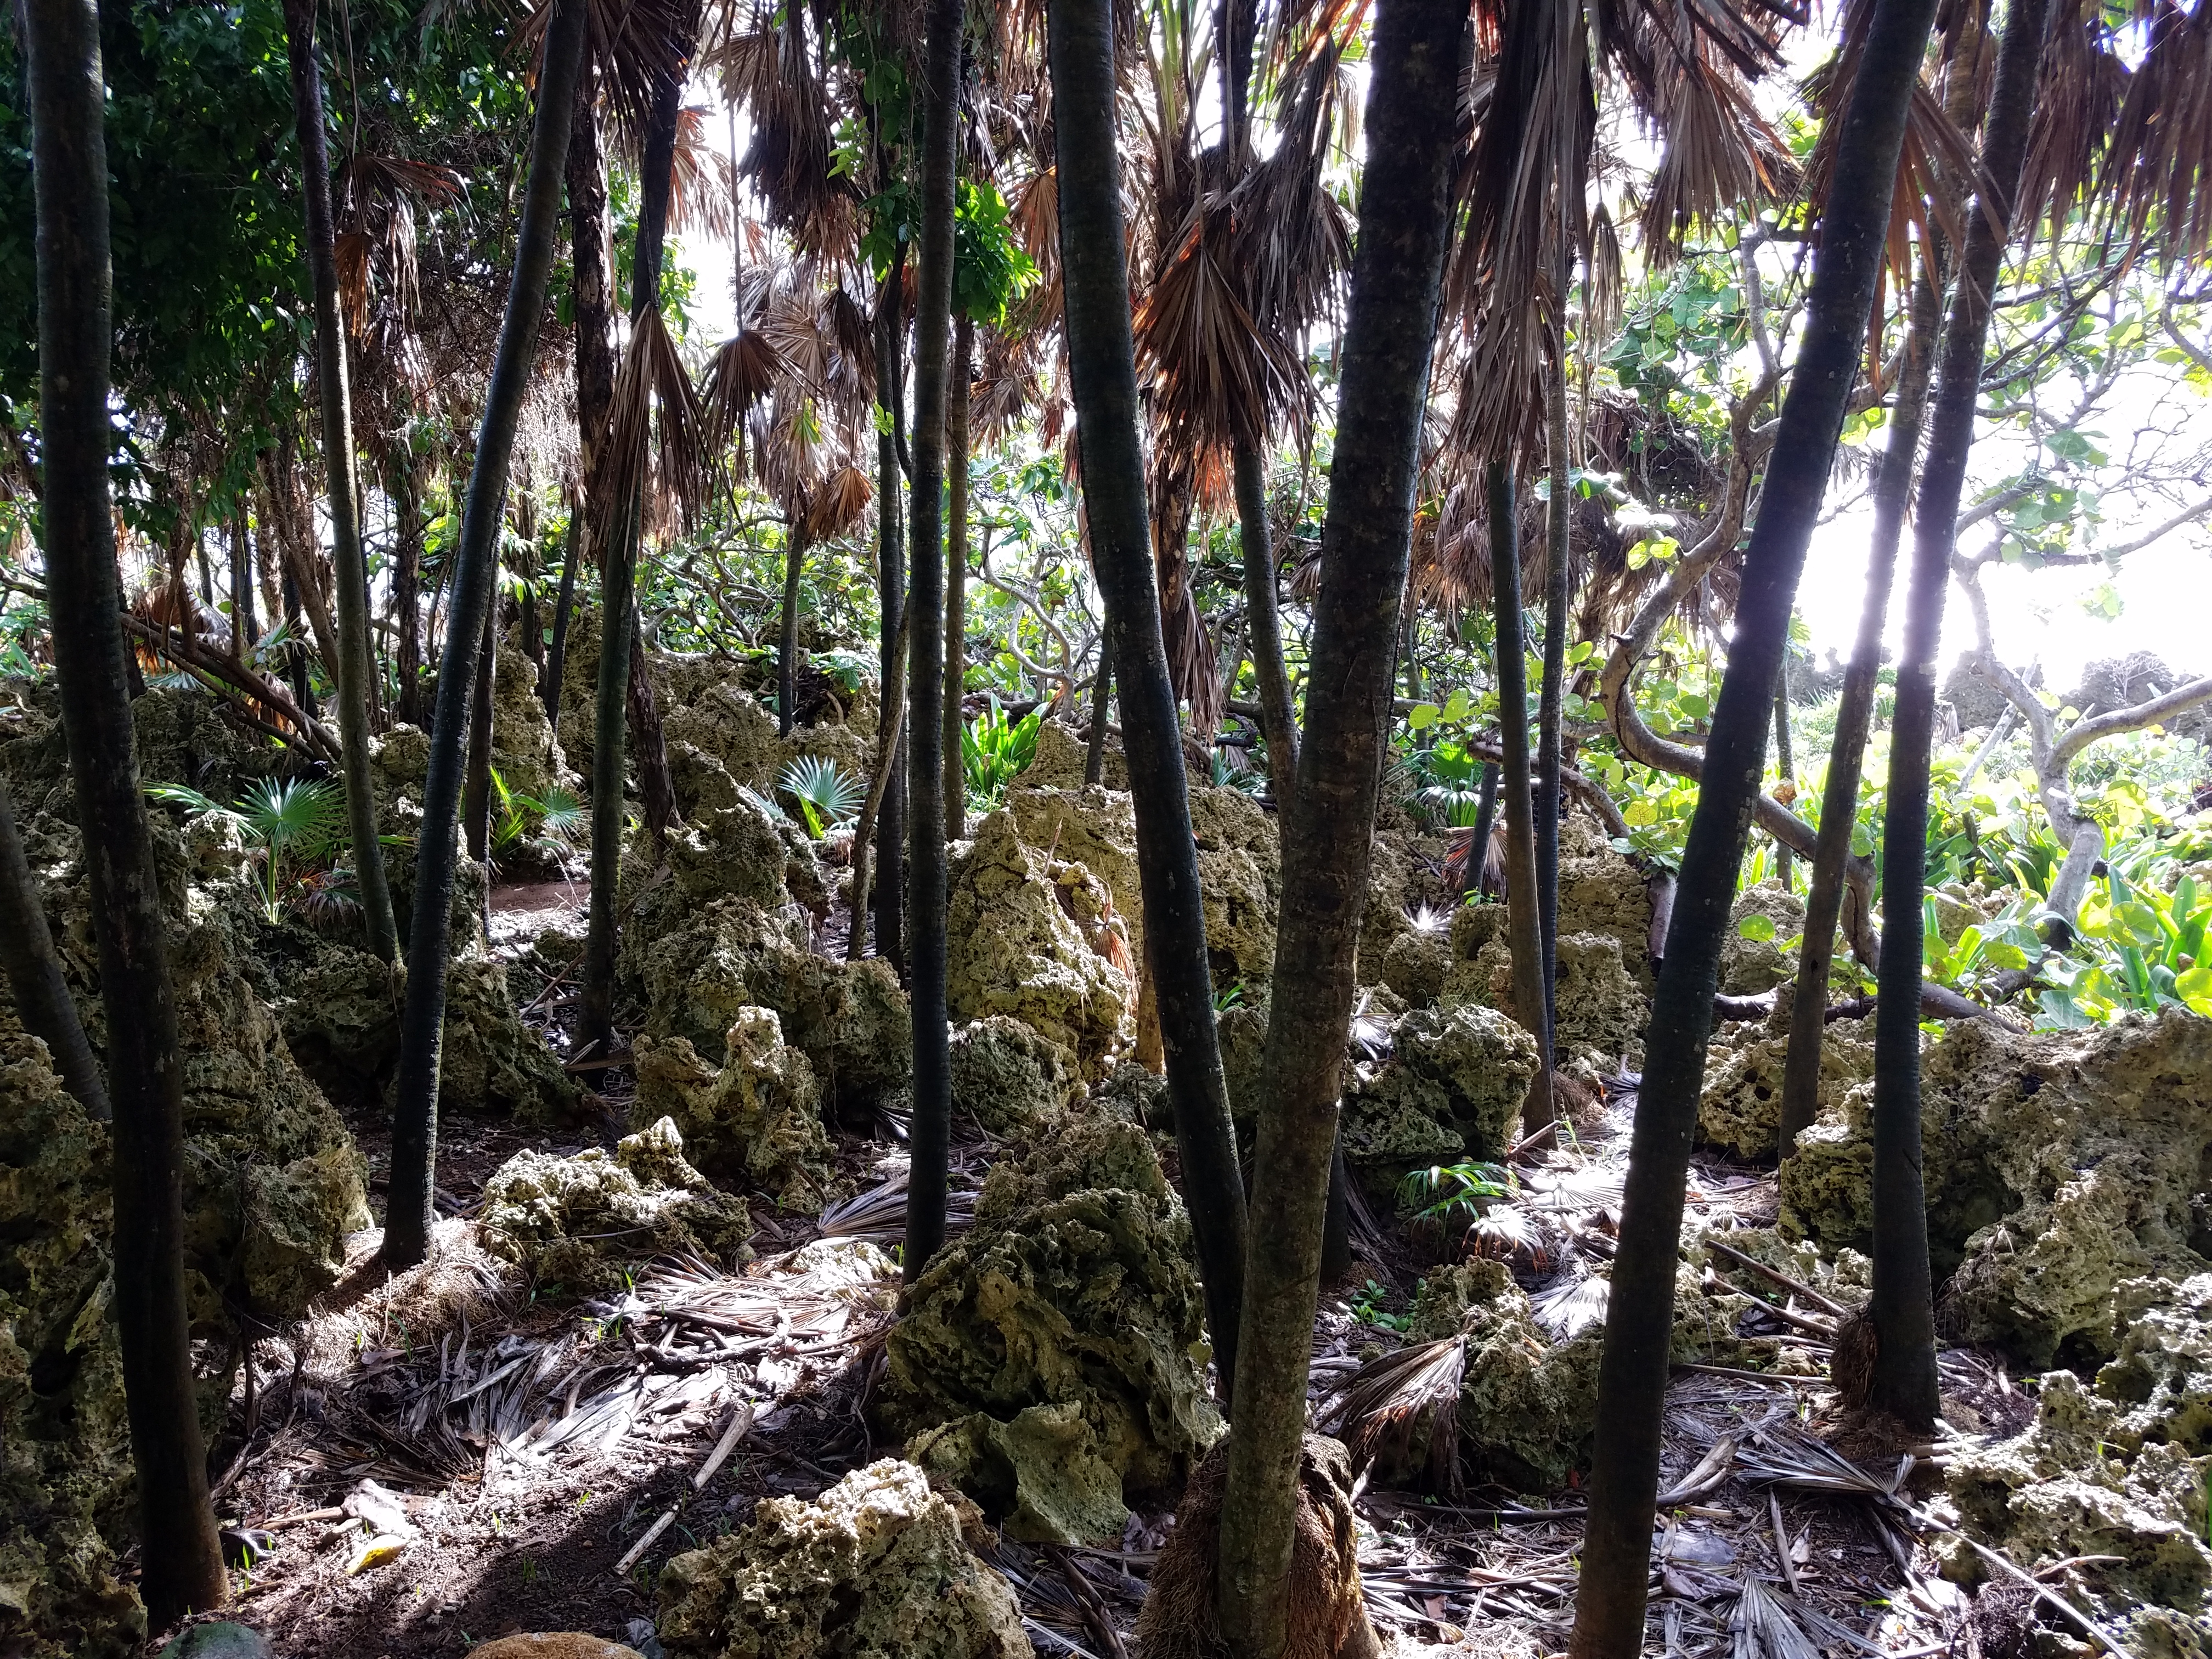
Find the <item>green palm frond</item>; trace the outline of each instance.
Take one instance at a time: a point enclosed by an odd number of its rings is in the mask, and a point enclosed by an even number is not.
[[[829,828],[854,817],[866,796],[865,787],[859,779],[844,774],[832,758],[817,756],[799,756],[786,764],[779,778],[779,788],[796,801],[810,835],[818,840]]]

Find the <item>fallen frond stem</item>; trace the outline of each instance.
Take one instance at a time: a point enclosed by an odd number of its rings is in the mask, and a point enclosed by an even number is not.
[[[1793,1291],[1810,1304],[1837,1318],[1850,1317],[1853,1310],[1797,1279],[1759,1261],[1709,1234],[1703,1241],[1707,1249],[1788,1290]]]
[[[191,672],[220,697],[233,694],[272,710],[294,728],[289,733],[242,708],[236,712],[268,734],[287,744],[298,743],[327,763],[338,760],[337,746],[328,732],[303,715],[288,690],[240,660],[179,630],[155,626],[125,611],[120,616],[125,630],[155,651]]]
[[[1672,1487],[1659,1494],[1654,1503],[1660,1510],[1698,1501],[1718,1489],[1730,1476],[1737,1448],[1734,1438],[1724,1435],[1717,1439],[1698,1464]]]

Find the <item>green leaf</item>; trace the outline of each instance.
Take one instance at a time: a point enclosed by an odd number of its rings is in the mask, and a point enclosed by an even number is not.
[[[1737,930],[1740,935],[1747,939],[1769,942],[1776,937],[1776,925],[1772,918],[1762,914],[1753,913],[1744,915],[1737,921]]]
[[[1425,730],[1436,724],[1441,713],[1438,706],[1431,702],[1424,702],[1414,705],[1408,712],[1406,719],[1410,728],[1416,731]]]

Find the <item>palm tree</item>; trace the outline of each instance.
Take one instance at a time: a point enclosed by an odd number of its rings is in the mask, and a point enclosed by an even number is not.
[[[965,602],[969,493],[970,428],[974,319],[963,307],[956,313],[946,412],[947,507],[946,512],[946,576],[944,611],[944,670],[942,753],[945,827],[949,839],[958,839],[964,832],[964,772],[960,747],[966,672]]]
[[[413,1266],[427,1255],[432,1218],[440,1068],[458,820],[477,659],[493,596],[502,503],[519,416],[531,380],[556,243],[566,152],[585,46],[588,0],[551,0],[524,204],[507,303],[477,438],[455,562],[419,836],[400,1057],[396,1079],[392,1158],[384,1255],[393,1267]]]
[[[90,0],[30,0],[21,8],[31,117],[35,209],[44,546],[51,633],[108,1022],[113,1199],[113,1297],[138,1493],[143,1597],[155,1628],[225,1601],[229,1589],[210,1499],[185,1296],[183,1074],[160,890],[135,753],[109,495],[111,323],[108,186],[99,13]]]
[[[1449,224],[1449,180],[1468,10],[1453,0],[1383,0],[1375,21],[1358,237],[1354,253],[1300,774],[1284,820],[1284,890],[1299,897],[1282,912],[1263,1062],[1261,1121],[1234,1423],[1220,1534],[1219,1619],[1232,1651],[1262,1655],[1283,1650],[1312,1322],[1317,1297],[1340,1093],[1395,665],[1392,648],[1405,594],[1422,427]]]
[[[1967,459],[1972,447],[1992,301],[2028,146],[2050,0],[2010,0],[1982,155],[1981,210],[1971,217],[1938,365],[1927,457],[1915,507],[1915,541],[1893,721],[1883,848],[1884,920],[1875,1034],[1872,1290],[1867,1313],[1875,1334],[1871,1402],[1916,1430],[1932,1431],[1940,1407],[1922,1147],[1918,1053],[1927,823],[1935,719],[1936,657]]]
[[[18,1017],[27,1030],[46,1044],[58,1077],[92,1118],[105,1121],[112,1116],[105,1079],[72,1001],[4,787],[0,787],[0,971],[5,971]]]
[[[1724,936],[1761,776],[1791,605],[1831,467],[1875,289],[1906,117],[1935,11],[1931,0],[1872,0],[1863,15],[1796,365],[1784,405],[1746,562],[1729,664],[1715,714],[1653,1006],[1600,1375],[1589,1513],[1571,1652],[1578,1659],[1632,1659],[1641,1650],[1685,1182]]]
[[[1156,993],[1179,1150],[1218,1371],[1227,1393],[1234,1389],[1245,1255],[1245,1206],[1214,1019],[1212,982],[1177,713],[1154,580],[1121,199],[1112,21],[1105,0],[1058,0],[1049,7],[1048,40],[1058,165],[1059,248],[1069,373],[1076,410],[1085,505],[1092,562],[1107,608],[1105,645],[1121,683],[1121,723],[1135,817],[1149,971]]]
[[[1540,1042],[1540,1066],[1524,1103],[1523,1115],[1532,1127],[1553,1121],[1555,1111],[1550,1018],[1546,988],[1550,975],[1539,886],[1528,733],[1527,683],[1517,538],[1517,514],[1510,463],[1496,458],[1487,466],[1488,515],[1492,560],[1492,589],[1496,628],[1493,656],[1500,718],[1508,921],[1516,1011],[1520,1021]]]
[[[371,951],[387,963],[397,959],[398,942],[370,781],[370,685],[374,668],[370,648],[368,578],[355,486],[352,425],[332,218],[322,88],[314,50],[315,0],[285,0],[284,14],[296,125],[307,201],[307,246],[314,293],[317,375],[320,392],[327,507],[332,529],[337,611],[337,656],[329,665],[337,681],[343,775],[352,832],[351,856]]]

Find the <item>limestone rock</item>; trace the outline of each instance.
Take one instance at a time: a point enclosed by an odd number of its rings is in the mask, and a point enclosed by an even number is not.
[[[1380,978],[1413,1007],[1432,1007],[1440,999],[1455,962],[1449,925],[1444,932],[1428,927],[1410,927],[1391,941],[1382,955]]]
[[[511,793],[542,799],[552,787],[575,787],[576,775],[569,769],[538,693],[538,670],[520,646],[519,632],[498,642],[495,662],[490,763]]]
[[[1172,1128],[1173,1111],[1166,1079],[1132,1060],[1119,1062],[1090,1095],[1091,1110],[1154,1132]],[[1234,1109],[1237,1085],[1230,1085]]]
[[[1361,960],[1376,965],[1358,973],[1362,981],[1384,977],[1381,970],[1391,945],[1411,927],[1410,916],[1419,898],[1422,866],[1406,845],[1411,838],[1401,832],[1377,831],[1370,843],[1369,882],[1358,944]]]
[[[1133,961],[1143,960],[1143,904],[1132,797],[1125,791],[1097,787],[1055,787],[1034,783],[1038,769],[1034,763],[1006,795],[1005,808],[1012,815],[1021,839],[1030,848],[1050,851],[1056,859],[1079,863],[1106,885],[1126,926]]]
[[[1770,1157],[1777,1152],[1788,1040],[1787,1030],[1762,1022],[1747,1026],[1718,1028],[1708,1055],[1698,1116],[1699,1139],[1749,1160]],[[1875,1065],[1870,1022],[1838,1021],[1828,1024],[1824,1034],[1817,1100],[1820,1109],[1838,1109],[1849,1090],[1871,1082]]]
[[[1650,1001],[1627,969],[1620,940],[1607,933],[1564,933],[1559,937],[1555,1002],[1558,1039],[1564,1053],[1575,1057],[1589,1056],[1602,1072],[1641,1070],[1644,1030],[1650,1018]]]
[[[1217,1036],[1233,1119],[1241,1127],[1255,1122],[1261,1104],[1261,1071],[1267,1024],[1267,1005],[1264,998],[1256,1003],[1249,1000],[1222,1010],[1216,1016]]]
[[[1103,1460],[1120,1481],[1115,1496],[1156,1491],[1176,1482],[1220,1425],[1203,1386],[1200,1302],[1188,1221],[1142,1129],[1112,1117],[1078,1117],[1016,1162],[994,1165],[978,1200],[975,1227],[935,1257],[908,1293],[907,1315],[890,1333],[882,1412],[894,1431],[911,1437],[947,1425],[961,1431],[931,1443],[932,1463],[977,1498],[1018,1504],[1030,1494],[1023,1526],[1080,1513],[1101,1527],[1080,1542],[1107,1537],[1103,1504],[1048,1496],[1073,1477],[1045,1469],[1023,1474],[1016,1455]],[[1067,1413],[1015,1423],[1034,1407],[1070,1407]],[[980,1414],[1004,1429],[973,1423]]]
[[[1620,940],[1625,969],[1647,994],[1653,988],[1649,939],[1652,908],[1646,873],[1626,855],[1614,850],[1601,827],[1577,812],[1562,822],[1558,932],[1561,936],[1601,933]]]
[[[1358,1165],[1410,1167],[1467,1157],[1492,1159],[1502,1155],[1538,1064],[1536,1039],[1495,1008],[1465,1003],[1433,1009],[1416,1009],[1400,1017],[1393,1026],[1391,1058],[1370,1074],[1360,1077],[1346,1090],[1342,1137],[1346,1158]]]
[[[2116,1323],[2122,1333],[2118,1356],[2096,1375],[2096,1392],[2123,1408],[2116,1433],[2134,1443],[2172,1443],[2198,1457],[2212,1453],[2212,1274],[2199,1273],[2179,1283],[2164,1279],[2137,1279],[2121,1285],[2115,1302]]]
[[[1040,724],[1036,757],[1021,775],[1024,785],[1071,790],[1084,788],[1087,763],[1087,735],[1058,721],[1048,720]],[[1105,744],[1102,782],[1107,789],[1126,793],[1129,787],[1127,769],[1120,742],[1109,733]]]
[[[1723,994],[1756,995],[1794,978],[1796,965],[1794,955],[1781,948],[1787,941],[1803,933],[1804,902],[1774,882],[1765,882],[1739,895],[1731,913],[1731,926],[1723,938],[1720,985]],[[1755,916],[1771,925],[1771,937],[1753,938],[1742,932],[1742,923]]]
[[[159,1659],[276,1659],[274,1650],[264,1637],[247,1627],[230,1621],[216,1621],[191,1626],[162,1647]],[[506,1644],[491,1643],[480,1650],[489,1653]],[[600,1659],[600,1656],[578,1656],[576,1659]]]
[[[956,1028],[950,1039],[952,1104],[992,1134],[1020,1137],[1039,1129],[1083,1099],[1084,1087],[1076,1060],[1070,1052],[1016,1020],[1001,1015]]]
[[[1013,1594],[1000,1576],[970,1553],[955,1504],[933,1492],[921,1469],[888,1458],[854,1473],[811,1503],[787,1497],[763,1500],[749,1526],[702,1549],[673,1558],[659,1577],[659,1634],[672,1659],[1031,1659]]]
[[[623,1264],[667,1254],[689,1254],[726,1261],[749,1256],[750,1216],[744,1203],[716,1190],[684,1159],[682,1138],[674,1123],[665,1116],[646,1130],[621,1140],[613,1154],[596,1147],[567,1158],[532,1151],[518,1153],[485,1182],[480,1226],[488,1249],[521,1266],[538,1280],[575,1294],[620,1284]]]
[[[637,1112],[672,1121],[685,1146],[702,1168],[744,1187],[770,1193],[788,1210],[817,1210],[830,1190],[831,1150],[821,1115],[821,1088],[806,1055],[785,1043],[777,1015],[767,1008],[742,1008],[725,1035],[726,1062],[719,1068],[706,1065],[686,1038],[658,1041],[641,1036],[636,1042]]]
[[[1135,996],[1130,979],[1086,939],[1078,915],[1063,906],[1059,873],[1080,866],[1048,866],[1045,856],[1024,844],[1012,814],[1002,809],[983,818],[969,848],[953,860],[948,918],[948,1009],[958,1019],[1010,1015],[1075,1054],[1093,1075],[1123,1038]],[[1081,889],[1071,882],[1071,898]]]
[[[1188,793],[1210,955],[1217,994],[1242,983],[1249,993],[1268,984],[1274,963],[1276,915],[1280,896],[1280,862],[1275,819],[1253,798],[1232,788],[1196,786]]]
[[[917,1435],[908,1450],[915,1464],[967,1493],[1000,1522],[1007,1535],[1019,1540],[1073,1545],[1119,1538],[1128,1519],[1120,1472],[1103,1455],[1097,1437],[1077,1401],[1025,1407],[1004,1422],[981,1411]]]
[[[2125,1281],[2157,1276],[2180,1281],[2212,1268],[2193,1245],[2205,1224],[2196,1205],[2212,1152],[2212,1021],[2172,1007],[2154,1017],[2132,1016],[2096,1030],[2020,1034],[1984,1020],[1958,1022],[1923,1054],[1923,1150],[1932,1260],[1939,1277],[1951,1273],[1945,1311],[1965,1340],[1999,1343],[2038,1365],[2064,1353],[2101,1361],[2117,1352],[2116,1292]],[[1870,1091],[1855,1090],[1807,1132],[1781,1178],[1784,1225],[1828,1246],[1869,1246]]]
[[[671,708],[664,717],[664,734],[671,745],[683,742],[710,762],[738,786],[766,796],[774,791],[783,757],[775,714],[740,684],[723,680],[706,687],[695,700],[682,707]]]

